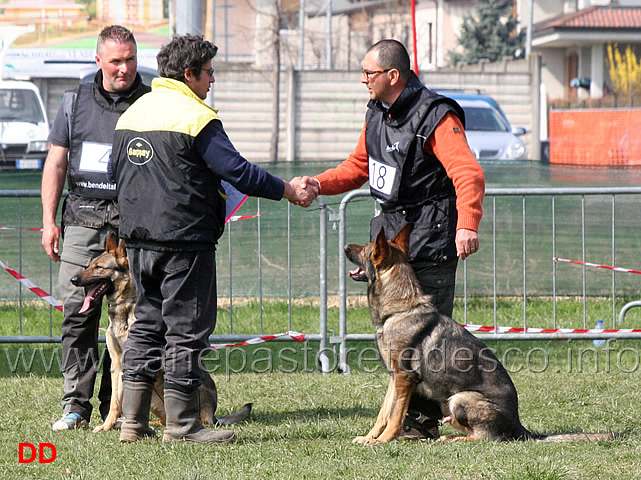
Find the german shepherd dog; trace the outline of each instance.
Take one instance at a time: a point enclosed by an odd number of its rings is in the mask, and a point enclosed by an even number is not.
[[[354,442],[370,445],[386,443],[396,438],[401,431],[411,398],[413,408],[417,405],[415,395],[427,412],[431,405],[440,405],[443,421],[464,432],[466,436],[454,435],[442,437],[438,440],[536,440],[559,441],[586,440],[594,441],[614,438],[612,434],[578,434],[536,435],[528,431],[520,422],[516,389],[507,371],[486,345],[452,319],[439,313],[422,290],[412,268],[407,261],[411,224],[405,224],[391,241],[387,241],[382,227],[375,240],[363,246],[351,244],[345,246],[346,257],[359,268],[349,273],[353,279],[368,282],[368,299],[372,321],[376,329],[376,341],[383,362],[391,376],[387,392],[373,428],[366,435],[355,437]]]
[[[128,261],[123,239],[118,245],[115,234],[111,233],[107,239],[105,251],[91,261],[87,268],[70,280],[74,285],[88,289],[81,312],[87,310],[92,303],[105,296],[108,302],[109,324],[105,334],[107,347],[112,360],[111,370],[112,390],[109,413],[103,425],[96,427],[94,432],[118,428],[122,410],[123,387],[122,382],[122,358],[123,346],[128,336],[129,329],[136,320],[134,312],[135,302],[135,286],[130,274]],[[217,407],[217,391],[215,383],[208,372],[204,371],[199,389],[200,405],[200,419],[203,424],[214,425],[228,425],[245,420],[251,412],[252,404],[248,403],[236,412],[226,416],[217,418],[215,414]],[[166,419],[164,404],[164,379],[161,371],[157,377],[153,392],[150,410],[164,426]]]

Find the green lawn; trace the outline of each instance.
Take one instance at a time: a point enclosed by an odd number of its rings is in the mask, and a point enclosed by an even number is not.
[[[93,434],[90,429],[63,433],[51,431],[51,424],[59,418],[62,381],[59,365],[61,354],[59,345],[0,344],[0,426],[5,441],[0,442],[0,469],[4,478],[93,479],[117,478],[128,479],[242,479],[246,478],[305,479],[425,479],[627,479],[634,478],[641,469],[641,404],[638,400],[640,341],[614,341],[606,348],[595,349],[591,341],[488,342],[509,371],[519,392],[521,420],[534,433],[618,431],[623,436],[610,442],[557,444],[536,442],[478,443],[395,442],[373,448],[352,444],[353,436],[366,433],[373,423],[385,393],[387,375],[378,362],[372,342],[350,343],[351,375],[317,373],[314,366],[318,344],[274,342],[217,350],[206,358],[205,366],[212,372],[219,389],[219,414],[230,413],[248,401],[255,404],[250,421],[233,427],[239,440],[233,445],[219,447],[167,444],[154,440],[121,446],[117,432]],[[22,443],[53,443],[58,454],[51,464],[18,464],[18,445]],[[238,333],[254,332],[260,313],[256,303],[235,307]],[[263,318],[270,331],[282,331],[288,308],[277,301],[264,307]],[[293,310],[294,321],[303,327],[302,332],[315,332],[318,315],[317,307],[298,304]],[[26,331],[48,329],[48,310],[30,304],[24,314]],[[372,331],[366,307],[350,308],[350,319],[356,331]],[[7,334],[15,320],[16,310],[5,304],[0,309],[0,333]],[[545,319],[549,306],[542,302],[532,305],[537,315]],[[219,315],[219,328],[224,331],[229,312],[221,308]],[[331,307],[329,317],[334,320],[338,312]],[[96,412],[90,426],[99,425]],[[440,433],[455,433],[448,425]],[[599,309],[597,301],[590,308]]]
[[[250,401],[255,403],[251,421],[233,427],[239,440],[233,445],[215,447],[161,443],[157,439],[121,446],[117,432],[93,434],[90,429],[63,433],[50,431],[50,426],[58,417],[62,382],[61,378],[35,375],[1,377],[0,382],[0,421],[4,439],[0,444],[0,459],[3,478],[94,479],[116,478],[129,479],[255,479],[259,478],[292,479],[462,479],[631,479],[641,470],[641,408],[638,401],[639,373],[545,372],[523,371],[512,375],[520,395],[522,421],[527,428],[538,433],[614,431],[624,434],[620,439],[596,444],[578,443],[561,444],[532,442],[474,443],[395,442],[372,448],[351,443],[354,435],[366,433],[372,425],[385,392],[386,374],[380,370],[375,373],[355,372],[351,375],[307,373],[247,373],[216,376],[220,398],[219,413],[227,413]],[[52,464],[18,464],[18,446],[21,442],[53,444],[58,452]],[[441,433],[455,433],[447,426],[441,429]],[[95,414],[91,426],[99,424]]]

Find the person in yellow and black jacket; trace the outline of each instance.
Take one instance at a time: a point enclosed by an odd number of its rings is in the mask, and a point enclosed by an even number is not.
[[[225,206],[222,179],[245,194],[276,200],[283,198],[305,207],[315,198],[299,186],[294,186],[244,159],[228,139],[217,113],[204,102],[214,80],[212,62],[218,48],[198,35],[175,36],[157,55],[159,78],[153,80],[151,93],[145,95],[121,117],[116,127],[111,163],[111,172],[117,183],[117,193],[121,213],[120,236],[125,240],[129,262],[137,292],[136,321],[130,329],[123,353],[123,420],[120,441],[129,442],[156,434],[149,425],[149,407],[156,374],[162,361],[165,375],[164,401],[167,418],[163,441],[181,441],[212,444],[229,443],[235,440],[234,431],[211,431],[200,423],[198,390],[202,355],[211,350],[208,337],[214,331],[217,305],[216,289],[215,246],[224,229]]]

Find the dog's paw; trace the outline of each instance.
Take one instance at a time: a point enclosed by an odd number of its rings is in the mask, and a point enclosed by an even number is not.
[[[111,429],[116,430],[120,430],[122,425],[124,421],[124,417],[122,416],[121,416],[114,422],[112,427],[111,428]]]
[[[383,433],[383,434],[377,437],[373,437],[369,439],[366,443],[368,445],[374,446],[375,445],[381,445],[389,442],[395,438],[395,436],[387,434]]]
[[[105,424],[103,424],[98,426],[93,429],[93,433],[98,433],[104,431],[106,431]]]
[[[380,438],[374,437],[371,435],[366,435],[364,436],[358,436],[353,439],[353,443],[359,443],[359,444],[371,446],[386,443],[386,440],[381,440]]]
[[[96,427],[93,430],[94,433],[103,432],[101,431],[119,430],[121,427],[123,418],[121,418],[115,421],[111,421],[108,419],[103,424]]]
[[[475,441],[475,439],[469,436],[463,435],[450,434],[442,436],[440,438],[435,441],[440,442],[451,442],[455,443],[467,441]]]
[[[355,443],[364,444],[368,444],[368,441],[370,437],[367,435],[365,436],[358,436],[354,438],[352,442]]]

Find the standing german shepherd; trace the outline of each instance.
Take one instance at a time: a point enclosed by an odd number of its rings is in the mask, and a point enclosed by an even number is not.
[[[112,390],[109,414],[103,425],[96,427],[94,432],[115,428],[122,413],[123,386],[122,381],[122,353],[124,343],[128,336],[129,329],[136,319],[134,314],[135,300],[135,286],[130,275],[128,261],[123,239],[117,246],[116,236],[112,232],[107,239],[105,252],[92,260],[87,268],[71,279],[73,285],[89,288],[81,312],[85,311],[94,302],[106,295],[109,306],[109,323],[106,333],[106,344],[112,360],[111,372]],[[215,383],[208,372],[204,371],[199,389],[200,399],[200,419],[203,424],[216,425],[229,425],[246,419],[251,412],[252,404],[248,403],[235,413],[223,417],[215,418],[217,406],[217,391]],[[162,372],[158,374],[154,388],[150,409],[164,426],[166,417],[164,406],[164,380]]]
[[[375,424],[367,435],[355,437],[354,442],[371,445],[389,442],[399,435],[413,394],[422,399],[427,407],[435,402],[440,406],[444,423],[451,423],[453,427],[464,432],[466,436],[440,437],[444,440],[525,440],[532,439],[554,441],[588,440],[593,441],[613,438],[613,434],[580,434],[534,435],[522,425],[519,418],[517,392],[506,370],[485,344],[452,319],[439,313],[422,290],[407,259],[411,224],[405,224],[393,240],[387,241],[382,227],[375,240],[363,246],[351,244],[345,246],[346,257],[359,268],[349,273],[356,280],[368,282],[368,298],[372,320],[376,328],[376,341],[382,360],[391,376],[387,392]]]

